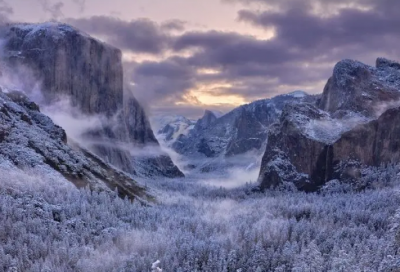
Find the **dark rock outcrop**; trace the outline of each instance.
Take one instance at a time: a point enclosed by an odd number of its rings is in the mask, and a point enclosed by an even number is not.
[[[338,161],[354,160],[366,165],[378,166],[382,164],[392,163],[396,163],[400,162],[400,108],[396,107],[387,110],[377,119],[365,124],[359,125],[349,131],[344,133],[333,145],[333,161],[340,162]]]
[[[60,127],[54,124],[50,118],[40,113],[39,108],[36,104],[32,102],[23,94],[19,92],[4,93],[0,91],[0,161],[5,161],[10,162],[13,166],[21,169],[30,168],[43,169],[49,176],[53,173],[59,173],[67,180],[71,182],[78,187],[89,187],[93,190],[113,190],[117,189],[120,196],[142,201],[153,199],[147,193],[144,188],[139,185],[131,178],[124,173],[112,167],[96,156],[75,144],[67,145],[67,140],[65,131]]]
[[[105,117],[100,128],[85,133],[86,140],[93,143],[89,147],[92,151],[113,165],[133,174],[149,174],[144,172],[140,162],[146,162],[148,168],[155,167],[152,172],[169,177],[175,177],[183,175],[167,155],[159,147],[160,157],[151,158],[147,157],[142,159],[133,151],[148,145],[158,147],[158,143],[153,133],[146,115],[143,109],[128,89],[123,87],[123,74],[120,50],[107,45],[65,24],[53,23],[46,23],[42,24],[26,24],[10,25],[3,31],[5,40],[3,57],[9,65],[15,68],[28,67],[33,73],[33,78],[40,80],[42,84],[43,104],[49,104],[65,96],[70,99],[72,106],[76,107],[85,114],[92,115],[100,115]]]
[[[335,65],[332,77],[328,81],[325,87],[320,101],[318,105],[321,109],[328,112],[339,116],[345,112],[357,112],[369,117],[373,117],[381,113],[378,108],[381,104],[396,101],[400,98],[400,75],[392,62],[382,59],[378,59],[376,68],[364,64],[353,60],[343,60]]]
[[[315,104],[301,103],[286,106],[278,123],[273,125],[268,136],[268,141],[261,165],[259,180],[262,188],[274,187],[283,182],[293,182],[299,189],[307,191],[314,191],[318,189],[328,181],[334,179],[356,181],[360,178],[362,168],[366,166],[378,166],[385,163],[400,162],[399,146],[400,142],[399,133],[400,109],[398,108],[400,84],[400,71],[395,63],[382,59],[378,59],[376,68],[367,66],[358,62],[347,60],[339,62],[335,67],[333,77],[329,79],[319,102]]]
[[[312,104],[305,103],[288,105],[285,108],[279,121],[271,127],[268,137],[268,141],[261,165],[260,175],[260,179],[262,187],[273,187],[282,182],[294,182],[296,186],[300,189],[308,191],[312,191],[316,189],[332,178],[333,168],[332,146],[340,137],[343,132],[350,130],[357,124],[368,121],[368,119],[361,117],[350,117],[345,121],[340,122],[330,117],[329,113],[322,111]]]

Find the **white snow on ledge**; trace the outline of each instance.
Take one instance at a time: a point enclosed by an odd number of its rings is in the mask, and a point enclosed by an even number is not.
[[[285,95],[290,96],[297,98],[302,98],[307,96],[309,95],[305,92],[300,90],[296,90],[296,91],[291,92]]]
[[[311,120],[304,125],[303,130],[306,135],[312,139],[323,142],[328,143],[333,143],[339,139],[343,133],[349,131],[358,125],[367,123],[372,120],[365,117],[357,115],[349,117],[345,119],[335,119],[327,118],[316,120]]]
[[[51,36],[55,39],[59,39],[64,37],[68,33],[76,33],[84,37],[97,41],[97,42],[119,50],[119,49],[99,39],[94,37],[83,31],[68,24],[59,22],[45,22],[43,23],[22,23],[12,24],[11,27],[18,28],[24,31],[28,31],[30,32],[26,35],[30,37],[35,37],[39,32],[46,33],[51,33]]]

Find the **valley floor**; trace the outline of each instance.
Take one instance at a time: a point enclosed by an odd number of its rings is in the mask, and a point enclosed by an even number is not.
[[[251,192],[252,184],[230,189],[209,186],[196,179],[168,180],[141,180],[142,184],[146,185],[159,201],[146,207],[105,193],[92,193],[86,190],[78,190],[70,186],[63,186],[47,177],[0,172],[0,271],[151,271],[151,264],[159,259],[162,271],[377,271],[398,271],[400,264],[399,248],[400,244],[400,193],[396,167],[391,167],[377,172],[370,189],[355,193],[345,186],[334,184],[322,193],[307,194],[295,191],[289,187],[264,193]]]

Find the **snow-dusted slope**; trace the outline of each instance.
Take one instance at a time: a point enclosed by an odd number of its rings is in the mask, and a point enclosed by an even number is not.
[[[144,199],[148,198],[146,191],[128,176],[102,161],[100,158],[72,143],[67,144],[67,136],[64,130],[60,127],[54,124],[50,118],[40,113],[39,108],[36,104],[32,102],[23,94],[19,92],[14,92],[4,93],[0,90],[0,164],[13,168],[26,169],[36,169],[47,175],[61,175],[67,180],[79,187],[84,187],[88,186],[94,190],[113,190],[118,189],[120,196],[135,199]]]

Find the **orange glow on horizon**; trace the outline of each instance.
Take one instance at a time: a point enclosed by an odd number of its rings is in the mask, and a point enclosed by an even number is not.
[[[183,100],[175,102],[175,105],[191,105],[208,106],[225,105],[229,105],[235,107],[249,102],[244,97],[238,94],[230,94],[226,91],[233,87],[233,85],[229,83],[212,83],[199,86],[196,88],[191,90],[183,96]]]

